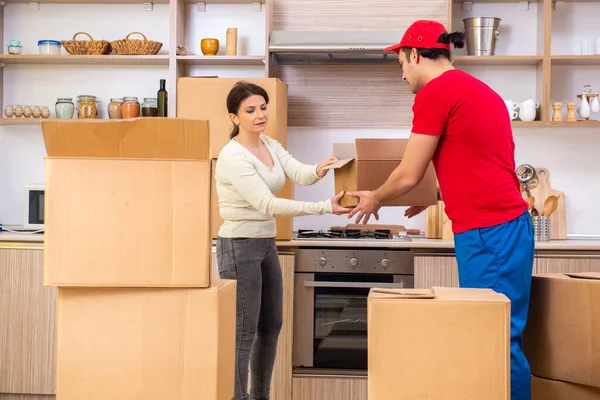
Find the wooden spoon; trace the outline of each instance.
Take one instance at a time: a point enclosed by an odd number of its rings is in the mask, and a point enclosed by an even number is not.
[[[542,214],[544,216],[549,216],[556,210],[558,203],[558,199],[560,196],[551,195],[549,196],[548,196],[544,203],[544,206]]]
[[[531,210],[534,206],[535,201],[535,197],[533,196],[529,196],[527,199],[529,205],[528,210]]]

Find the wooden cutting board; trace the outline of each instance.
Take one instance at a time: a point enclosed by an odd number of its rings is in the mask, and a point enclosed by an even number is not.
[[[425,212],[425,238],[448,240],[453,240],[452,223],[448,218],[444,211],[444,201],[438,201],[437,205],[434,205],[427,208]]]
[[[551,195],[559,196],[557,208],[551,216],[551,240],[565,240],[567,237],[566,200],[564,193],[560,191],[556,190],[551,187],[548,168],[538,168],[536,171],[536,179],[528,185],[529,190],[531,194],[535,199],[534,207],[537,209],[540,215],[542,214],[545,200]],[[527,193],[521,184],[521,192],[524,199],[527,199]]]
[[[373,232],[377,230],[389,230],[393,235],[397,235],[401,232],[405,232],[411,235],[419,235],[421,232],[417,229],[407,229],[402,225],[373,224],[365,224],[367,225],[359,224],[348,224],[344,229],[353,230],[359,230],[363,232]]]

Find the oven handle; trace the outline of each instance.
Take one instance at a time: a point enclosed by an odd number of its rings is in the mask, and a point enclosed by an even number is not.
[[[398,283],[389,283],[367,282],[339,282],[317,281],[305,281],[304,284],[307,287],[335,288],[404,288],[404,284],[402,282]]]

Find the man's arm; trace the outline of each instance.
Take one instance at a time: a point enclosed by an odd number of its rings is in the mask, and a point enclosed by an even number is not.
[[[373,192],[374,197],[382,204],[404,195],[417,185],[423,178],[431,160],[437,148],[439,140],[439,136],[412,133],[407,143],[401,163],[392,173],[388,178],[385,183]]]

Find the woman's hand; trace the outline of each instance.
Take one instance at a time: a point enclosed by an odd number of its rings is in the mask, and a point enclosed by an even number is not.
[[[332,204],[332,213],[336,215],[340,215],[349,213],[353,209],[351,208],[345,208],[341,206],[340,206],[339,202],[344,195],[344,191],[342,191],[334,197],[330,199]]]
[[[324,168],[339,161],[337,157],[333,156],[331,156],[324,161],[320,163],[317,167],[316,171],[317,175],[321,178],[325,176],[329,170],[327,169],[322,169]]]

